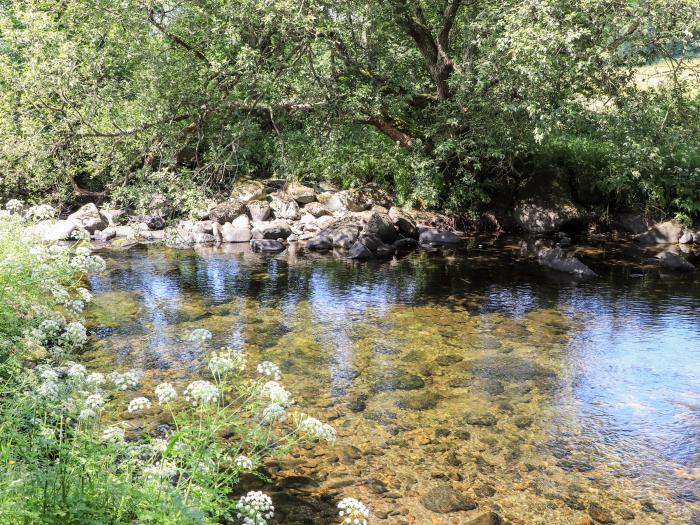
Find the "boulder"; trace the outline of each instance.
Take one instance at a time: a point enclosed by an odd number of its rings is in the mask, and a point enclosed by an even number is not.
[[[232,221],[245,212],[245,204],[237,201],[226,201],[228,202],[219,203],[209,208],[208,213],[210,220],[220,224],[224,224]]]
[[[257,201],[252,201],[247,204],[247,209],[251,219],[255,222],[261,221],[265,221],[269,218],[271,210],[270,204],[266,201],[262,200],[255,200]]]
[[[666,251],[657,256],[661,268],[676,272],[692,272],[696,270],[695,266],[679,255],[672,252]]]
[[[37,230],[44,239],[45,241],[52,242],[72,239],[71,238],[71,234],[77,229],[75,222],[68,220],[59,220],[54,222],[50,221],[45,221],[37,225]]]
[[[90,203],[83,206],[76,212],[68,216],[68,220],[72,221],[77,226],[85,229],[91,234],[98,230],[102,230],[109,226],[108,219],[102,214],[94,203]]]
[[[542,249],[539,254],[539,262],[544,266],[557,271],[581,276],[592,277],[598,275],[594,272],[578,259],[565,253],[560,247],[555,247],[550,249],[546,248]]]
[[[104,209],[100,211],[104,217],[106,217],[109,226],[115,226],[123,222],[127,218],[125,209],[121,209],[107,210]]]
[[[394,241],[393,245],[397,250],[408,249],[416,248],[419,244],[417,240],[413,238],[401,238]]]
[[[326,208],[332,212],[348,212],[346,211],[357,212],[367,210],[370,206],[367,202],[363,201],[356,192],[349,190],[346,190],[333,194],[326,203]]]
[[[324,235],[319,235],[309,240],[306,244],[306,249],[314,251],[330,251],[333,247],[333,242],[328,236]]]
[[[195,239],[194,235],[190,230],[178,227],[166,230],[166,245],[172,247],[181,248],[192,247],[195,243]]]
[[[421,498],[421,504],[427,509],[433,512],[442,514],[461,511],[472,510],[477,508],[477,503],[472,499],[463,493],[448,485],[444,485],[432,489]]]
[[[696,232],[691,230],[686,230],[683,234],[679,240],[679,244],[691,244],[700,243],[700,232]]]
[[[166,235],[164,230],[143,230],[138,232],[138,236],[140,240],[145,241],[159,241],[165,239],[165,235]]]
[[[329,238],[335,247],[345,249],[349,249],[355,242],[359,236],[362,227],[356,220],[350,219],[346,219],[332,224],[328,227],[322,230],[320,234]]]
[[[316,195],[314,189],[297,182],[291,182],[284,187],[284,193],[299,204],[302,205],[310,203],[316,200]]]
[[[475,518],[469,521],[466,525],[503,525],[503,521],[501,519],[499,515],[494,512],[489,512],[480,515]]]
[[[392,243],[397,237],[397,232],[388,214],[378,213],[375,212],[370,215],[363,229],[363,234],[375,236],[385,243]]]
[[[292,233],[290,226],[285,221],[277,220],[267,222],[255,223],[252,232],[253,239],[285,239],[291,235]]]
[[[348,254],[349,258],[358,259],[364,259],[376,257],[384,257],[393,255],[395,248],[391,245],[387,245],[377,236],[370,234],[362,233],[351,247]]]
[[[143,222],[145,225],[146,229],[151,230],[162,230],[165,226],[165,221],[159,214],[154,216],[147,216],[143,218]]]
[[[202,245],[211,245],[216,243],[216,237],[210,233],[198,232],[194,232],[192,235],[195,244]]]
[[[282,219],[297,220],[301,216],[299,206],[294,199],[286,199],[278,194],[271,197],[270,206],[274,212],[275,218]]]
[[[644,233],[635,236],[635,240],[643,244],[677,244],[683,234],[683,229],[681,225],[673,221],[667,221],[655,224]]]
[[[145,209],[148,213],[146,214],[151,215],[166,216],[170,215],[171,207],[168,197],[164,194],[160,193],[156,193],[151,195],[149,202],[146,204]]]
[[[112,227],[108,227],[101,231],[97,231],[93,234],[96,241],[100,241],[105,242],[111,240],[117,236],[116,228]]]
[[[644,213],[636,211],[626,211],[617,215],[614,220],[614,225],[625,232],[636,235],[644,233],[652,227],[654,223],[651,219],[647,217]]]
[[[222,228],[222,242],[231,243],[249,242],[252,238],[252,235],[250,227],[250,222],[247,216],[243,215],[237,218],[231,223],[224,224]]]
[[[365,204],[365,209],[369,209],[375,206],[380,206],[386,209],[390,207],[393,200],[389,194],[380,188],[377,184],[371,183],[355,190],[356,200]]]
[[[272,239],[254,239],[250,241],[253,252],[276,253],[284,250],[285,248],[284,244],[276,240]]]
[[[312,202],[304,205],[303,211],[315,217],[320,217],[326,215],[332,215],[332,212],[328,209],[322,203],[318,202]]]
[[[447,231],[442,231],[435,229],[421,229],[419,236],[419,242],[421,245],[438,246],[442,246],[457,245],[462,243],[462,239],[453,232]]]
[[[213,234],[213,225],[214,225],[213,221],[207,220],[202,221],[198,221],[192,225],[191,230],[194,233],[200,233]]]
[[[418,229],[414,220],[408,213],[401,209],[393,206],[389,211],[389,217],[400,233],[406,237],[413,238],[418,238]]]
[[[113,228],[115,231],[117,237],[126,237],[133,238],[136,234],[136,230],[132,226],[124,225],[114,226]]]
[[[266,193],[265,187],[261,182],[252,180],[245,180],[241,181],[237,181],[233,186],[231,195],[231,199],[239,202],[243,204],[246,204],[252,201],[265,199]]]

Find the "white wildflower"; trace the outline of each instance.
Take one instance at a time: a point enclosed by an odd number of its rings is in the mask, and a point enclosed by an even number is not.
[[[194,329],[191,333],[189,337],[190,341],[196,342],[200,345],[204,345],[211,340],[212,336],[211,332],[205,329],[200,328]]]
[[[26,218],[37,221],[47,220],[53,218],[57,214],[57,210],[55,210],[52,206],[45,204],[34,206],[29,208],[26,214]]]
[[[24,205],[21,200],[15,199],[9,199],[5,205],[5,209],[14,214],[20,213],[24,207]]]
[[[331,426],[322,422],[315,418],[307,416],[302,418],[299,424],[299,430],[310,438],[318,440],[323,439],[331,443],[335,441],[336,437],[336,430]]]
[[[102,434],[102,440],[115,443],[123,443],[125,439],[125,433],[124,429],[116,426],[110,426],[105,429]]]
[[[151,481],[170,481],[178,474],[177,467],[171,462],[163,461],[153,465],[149,465],[143,469],[143,474],[145,478]]]
[[[79,228],[74,230],[71,234],[71,238],[81,241],[89,241],[90,239],[90,232],[83,228]]]
[[[63,303],[65,308],[71,313],[76,315],[80,314],[83,310],[85,305],[84,305],[83,301],[78,299],[72,300],[67,300]]]
[[[369,511],[366,505],[354,498],[344,498],[338,503],[339,515],[341,518],[343,524],[352,525],[367,525],[369,516]]]
[[[59,386],[55,381],[47,380],[42,382],[37,391],[40,396],[47,398],[57,398],[59,393]]]
[[[104,374],[98,372],[94,372],[89,374],[85,379],[86,382],[92,385],[96,386],[103,385],[106,381]]]
[[[215,376],[221,376],[230,371],[243,371],[246,366],[246,356],[242,351],[230,350],[214,353],[209,362],[209,368]]]
[[[254,466],[253,460],[248,457],[244,455],[240,455],[235,458],[234,463],[236,466],[242,470],[249,471],[253,470]]]
[[[75,363],[71,363],[67,371],[67,376],[77,381],[82,381],[86,378],[87,374],[87,370],[85,366],[81,364]]]
[[[59,374],[53,369],[49,368],[44,370],[40,373],[40,377],[45,381],[56,382],[59,378]]]
[[[135,388],[138,384],[139,378],[139,374],[135,371],[128,371],[124,373],[113,372],[108,375],[109,380],[113,382],[117,389],[122,390],[126,390],[131,388]]]
[[[236,504],[237,517],[243,520],[243,525],[266,525],[268,520],[274,516],[274,507],[271,498],[265,494],[259,491],[252,491],[240,498]]]
[[[257,367],[257,372],[261,374],[265,375],[269,377],[275,381],[279,381],[281,378],[281,372],[279,367],[275,364],[268,361],[259,363]]]
[[[288,416],[284,407],[275,403],[270,404],[263,410],[261,420],[262,424],[266,425],[270,425],[276,422],[284,422]]]
[[[145,397],[138,397],[130,401],[127,411],[131,413],[143,410],[151,409],[151,403],[149,399]]]
[[[165,382],[157,385],[155,389],[155,393],[158,399],[158,403],[162,405],[170,402],[177,398],[177,392],[171,383]]]
[[[197,380],[188,385],[185,391],[185,398],[192,403],[193,406],[202,405],[214,402],[219,398],[219,390],[215,385],[208,381],[201,380]]]
[[[88,420],[93,419],[98,416],[97,415],[96,413],[93,409],[89,408],[85,408],[80,411],[78,418],[81,420]]]
[[[92,299],[92,295],[90,291],[85,288],[79,288],[75,291],[84,303],[90,303]]]
[[[80,322],[72,322],[66,326],[64,333],[60,337],[62,342],[69,347],[77,348],[83,345],[87,339],[87,335],[85,327]]]
[[[105,398],[99,393],[95,393],[88,396],[85,400],[85,405],[90,408],[96,410],[100,410],[104,406],[105,402]]]
[[[271,403],[283,406],[287,406],[292,403],[291,393],[285,389],[276,381],[269,381],[264,384],[261,391],[262,395],[268,397]]]

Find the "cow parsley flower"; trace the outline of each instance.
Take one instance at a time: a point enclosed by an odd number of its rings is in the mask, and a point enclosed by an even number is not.
[[[237,517],[243,520],[243,525],[267,525],[267,520],[271,519],[274,515],[274,507],[271,498],[265,494],[259,491],[250,491],[244,496],[240,498],[236,504]]]
[[[269,381],[264,384],[261,391],[262,395],[268,397],[271,403],[283,406],[287,406],[292,403],[291,394],[276,381]]]
[[[65,308],[71,313],[75,315],[79,315],[83,310],[85,305],[83,301],[78,299],[74,299],[72,300],[67,300],[63,303]]]
[[[138,397],[130,401],[127,411],[131,413],[143,410],[151,409],[151,403],[149,399],[145,397]]]
[[[118,443],[123,443],[125,439],[125,432],[122,428],[115,426],[112,426],[105,428],[102,434],[102,440],[107,442]]]
[[[76,381],[82,381],[86,378],[87,374],[87,370],[85,366],[81,364],[75,363],[71,363],[67,371],[67,376]]]
[[[173,386],[169,382],[165,382],[156,386],[155,393],[158,399],[158,403],[161,405],[166,404],[172,401],[177,398],[177,392]]]
[[[97,417],[97,414],[93,409],[89,408],[85,408],[80,411],[78,418],[81,420],[88,420],[93,419]]]
[[[261,418],[261,423],[264,425],[270,425],[276,422],[283,422],[287,419],[287,414],[285,408],[280,405],[275,403],[271,403],[263,410]]]
[[[82,228],[79,228],[74,230],[71,234],[71,238],[72,238],[79,241],[89,241],[90,239],[90,234],[86,229]]]
[[[58,384],[54,381],[50,380],[45,380],[37,389],[38,394],[43,397],[49,399],[57,399],[59,392],[59,388]]]
[[[83,302],[87,303],[91,302],[92,298],[92,295],[90,291],[85,288],[79,288],[75,291]]]
[[[96,410],[100,410],[104,406],[105,402],[105,398],[99,393],[95,393],[88,396],[85,400],[85,405],[92,409]]]
[[[352,525],[367,525],[369,516],[369,511],[366,505],[354,498],[344,498],[338,503],[339,515],[341,518],[343,524]]]
[[[213,374],[219,377],[230,371],[243,371],[246,366],[246,357],[243,352],[229,349],[230,350],[214,353],[209,362],[209,367]]]
[[[41,205],[33,206],[29,208],[26,214],[26,218],[31,220],[38,221],[47,220],[53,218],[57,214],[57,210],[51,206],[47,204],[43,204]]]
[[[6,202],[5,207],[6,210],[13,214],[16,214],[21,212],[24,206],[21,200],[15,199],[11,199]]]
[[[244,455],[240,455],[235,458],[234,463],[240,469],[245,471],[249,471],[253,470],[254,466],[253,460],[248,457]]]
[[[80,322],[72,322],[66,326],[64,333],[60,337],[61,341],[68,347],[78,348],[84,344],[87,340],[87,335],[85,327]]]
[[[330,443],[334,442],[336,438],[336,430],[331,426],[322,422],[315,418],[307,416],[299,422],[299,430],[310,438],[312,439],[319,440],[323,439]]]
[[[197,380],[188,385],[185,391],[185,398],[192,403],[193,406],[203,405],[214,402],[219,398],[219,390],[215,385],[208,381],[201,380]]]
[[[279,381],[281,378],[281,373],[280,369],[277,365],[269,361],[265,361],[258,364],[257,368],[257,372],[261,374],[265,375],[269,377],[275,381]]]
[[[39,331],[43,336],[44,341],[53,338],[57,337],[61,330],[61,325],[56,321],[51,319],[47,319],[42,322],[39,327]]]
[[[143,469],[143,474],[146,479],[157,482],[164,481],[170,481],[177,475],[178,471],[176,466],[174,463],[167,461],[163,461],[153,465],[149,465]]]
[[[211,332],[205,329],[199,328],[193,330],[190,335],[189,340],[196,343],[200,345],[204,345],[211,340],[212,336]]]
[[[59,375],[54,369],[48,368],[47,368],[40,373],[40,377],[45,381],[55,382],[59,380]]]
[[[86,383],[96,386],[103,385],[106,381],[104,374],[99,372],[95,372],[89,374],[85,379]]]
[[[108,375],[109,380],[113,382],[117,389],[122,390],[126,390],[131,388],[135,388],[138,384],[139,378],[139,374],[134,371],[128,371],[123,373],[113,372]]]

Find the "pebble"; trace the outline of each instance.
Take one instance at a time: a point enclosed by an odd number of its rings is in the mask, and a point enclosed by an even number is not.
[[[473,509],[477,508],[477,503],[466,495],[448,485],[442,485],[432,489],[421,498],[421,504],[426,508],[434,512],[443,514],[447,513]]]

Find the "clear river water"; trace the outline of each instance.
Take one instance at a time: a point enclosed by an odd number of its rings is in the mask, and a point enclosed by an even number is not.
[[[443,253],[418,251],[391,260],[359,263],[340,258],[287,252],[273,257],[252,253],[247,246],[186,250],[146,247],[104,252],[108,272],[90,278],[95,301],[86,312],[95,343],[83,360],[95,369],[143,369],[145,391],[164,379],[181,383],[204,369],[205,357],[186,340],[192,329],[201,327],[213,332],[212,348],[223,346],[245,349],[251,360],[271,360],[282,366],[284,385],[293,392],[298,406],[338,428],[337,444],[300,451],[265,466],[274,483],[263,490],[274,493],[279,523],[334,523],[334,502],[345,495],[360,498],[371,507],[375,523],[465,523],[491,510],[510,524],[548,525],[584,523],[700,524],[700,277],[661,275],[647,252],[625,244],[580,248],[580,256],[601,275],[593,279],[579,279],[546,270],[521,257],[516,238],[472,242],[460,250]]]

